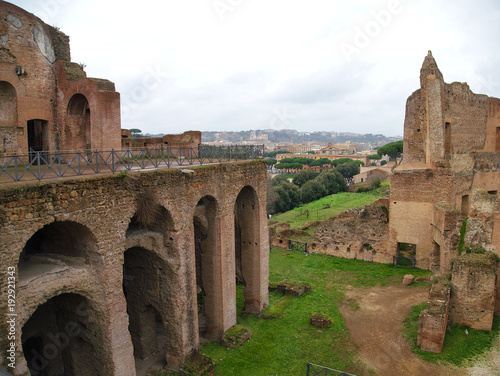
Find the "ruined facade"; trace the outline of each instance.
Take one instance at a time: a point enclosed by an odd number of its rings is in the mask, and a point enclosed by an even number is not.
[[[392,263],[392,255],[386,251],[387,247],[388,233],[388,220],[387,199],[380,199],[376,203],[359,208],[350,209],[334,217],[328,219],[319,224],[314,233],[314,239],[309,248],[311,252],[333,255],[339,257],[385,263]]]
[[[102,79],[88,78],[81,65],[71,62],[69,37],[53,27],[49,26],[35,16],[7,2],[0,1],[0,151],[1,155],[28,154],[29,150],[54,152],[58,151],[91,149],[108,150],[120,148],[120,97],[111,81]]]
[[[266,165],[262,160],[200,167],[182,171],[177,169],[70,180],[0,190],[0,264],[4,266],[0,272],[0,312],[5,318],[8,311],[7,288],[7,267],[15,267],[17,280],[15,338],[16,364],[15,375],[43,374],[135,376],[135,366],[152,359],[162,359],[170,369],[178,369],[187,357],[200,347],[200,339],[221,340],[225,331],[236,324],[236,274],[244,287],[244,312],[259,313],[268,303],[268,259],[269,249],[266,215]],[[2,334],[0,344],[1,364],[6,367],[10,341]],[[0,330],[7,334],[7,323],[3,320]]]
[[[424,61],[420,75],[421,88],[413,93],[407,100],[404,130],[404,156],[401,164],[394,169],[391,184],[389,229],[392,249],[396,252],[398,242],[413,244],[416,249],[417,267],[430,269],[439,274],[450,273],[453,258],[458,256],[458,246],[463,218],[468,217],[465,241],[467,246],[500,254],[500,201],[498,192],[500,188],[500,99],[472,93],[466,83],[446,84],[430,51]]]
[[[187,152],[192,151],[197,151],[199,146],[201,145],[201,131],[187,131],[180,134],[166,134],[161,137],[148,137],[132,138],[130,130],[123,129],[121,130],[122,144],[122,148],[125,149],[135,148],[154,149],[168,149],[174,154],[179,150]]]
[[[414,250],[417,267],[429,269],[441,276],[451,275],[451,292],[435,299],[431,291],[428,308],[420,314],[418,341],[423,350],[441,352],[448,322],[477,329],[491,330],[494,313],[500,314],[500,264],[497,260],[500,253],[500,128],[500,99],[472,93],[467,83],[446,84],[430,50],[420,71],[420,88],[407,99],[404,129],[404,154],[401,164],[394,169],[391,181],[389,235],[389,247],[396,255],[403,245]]]

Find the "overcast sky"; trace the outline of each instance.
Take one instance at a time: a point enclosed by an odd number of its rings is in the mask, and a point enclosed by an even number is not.
[[[137,128],[150,133],[176,133],[189,130],[295,129],[301,131],[328,131],[384,134],[390,136],[402,135],[406,98],[419,87],[419,70],[428,50],[432,51],[446,82],[468,82],[473,92],[500,97],[500,2],[496,0],[403,0],[397,1],[353,0],[120,0],[12,0],[18,5],[70,36],[72,61],[86,64],[87,76],[110,79],[121,94],[122,128]]]

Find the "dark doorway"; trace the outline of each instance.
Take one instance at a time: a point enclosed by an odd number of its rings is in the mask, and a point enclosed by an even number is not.
[[[47,131],[48,125],[47,121],[36,119],[27,121],[28,150],[30,157],[30,163],[36,156],[40,156],[43,161],[40,162],[46,162],[46,156],[43,152],[48,152],[48,133]]]

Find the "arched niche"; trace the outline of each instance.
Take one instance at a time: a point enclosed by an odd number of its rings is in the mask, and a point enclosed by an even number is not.
[[[79,294],[69,293],[63,293],[48,300],[37,308],[22,328],[21,339],[24,356],[31,375],[62,375],[85,376],[89,375],[104,376],[112,374],[111,359],[109,351],[110,346],[105,336],[106,331],[104,327],[105,320],[103,316],[86,297]]]
[[[65,138],[65,144],[64,149],[89,149],[92,147],[91,142],[91,110],[87,99],[82,93],[77,93],[72,96],[69,101],[67,107],[67,113],[66,130],[70,137]]]
[[[17,127],[17,94],[15,89],[13,85],[8,82],[4,81],[0,81],[0,128],[5,127]]]
[[[237,281],[244,285],[244,311],[248,313],[259,313],[261,304],[260,299],[260,249],[261,245],[260,232],[260,219],[258,199],[257,195],[254,189],[249,186],[245,186],[240,192],[236,200],[234,208],[235,228],[235,266]]]
[[[67,107],[67,114],[70,115],[78,115],[80,116],[85,115],[90,112],[89,103],[87,99],[83,94],[77,93],[72,96],[69,101]]]

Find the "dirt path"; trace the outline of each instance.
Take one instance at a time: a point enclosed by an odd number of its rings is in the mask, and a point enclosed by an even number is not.
[[[437,376],[457,376],[465,374],[463,370],[433,364],[423,360],[411,352],[409,344],[403,336],[403,321],[410,311],[411,306],[427,300],[428,289],[424,287],[405,287],[401,285],[383,287],[379,286],[367,289],[350,289],[344,293],[346,297],[340,308],[341,313],[350,332],[352,340],[359,346],[359,356],[368,368],[375,370],[379,375],[390,376],[410,376],[414,375]]]

